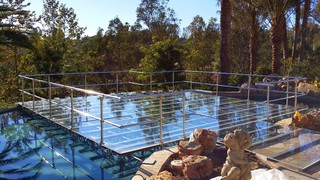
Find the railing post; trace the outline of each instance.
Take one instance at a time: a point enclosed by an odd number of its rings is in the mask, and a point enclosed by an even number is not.
[[[163,132],[162,126],[163,116],[162,112],[163,114],[162,110],[163,112],[162,107],[162,99],[163,101],[162,96],[158,97],[160,98],[159,101],[159,106],[160,116],[160,120],[159,124],[160,123],[159,127],[160,131],[160,135],[159,140],[160,145],[163,145],[163,139],[162,135],[163,137],[163,133],[162,130]]]
[[[49,102],[49,119],[52,119],[52,90],[51,83],[49,80],[49,98],[48,96]]]
[[[219,75],[217,72],[216,77],[216,96],[218,96],[219,80]]]
[[[152,75],[154,74],[150,74],[150,82],[149,87],[150,85],[150,91],[152,91]]]
[[[87,91],[87,74],[84,74],[84,82],[85,88]]]
[[[191,73],[190,82],[190,90],[192,90],[193,89],[192,82],[193,79],[192,72],[189,73]]]
[[[104,123],[103,112],[103,101],[104,97],[102,96],[100,96],[100,135],[101,141],[100,139],[100,144],[103,144],[104,142],[103,137],[104,139],[103,133],[104,129],[103,127]]]
[[[118,95],[119,91],[119,78],[118,80],[119,76],[118,78],[118,71],[116,74],[116,91]]]
[[[172,76],[172,88],[174,92],[175,90],[175,71],[173,71]]]
[[[297,93],[298,89],[297,88],[298,84],[298,80],[296,78],[295,81],[295,99],[294,106],[294,110],[297,111],[297,95],[298,91]]]
[[[71,105],[71,130],[73,130],[74,124],[74,110],[73,95],[73,89],[70,90]]]
[[[186,139],[186,123],[185,125],[186,121],[186,97],[184,92],[183,91],[182,104],[183,108],[182,106],[183,110],[183,139]]]
[[[270,87],[271,86],[267,85],[267,101],[266,114],[266,119],[268,119],[269,106],[270,96]]]
[[[287,82],[286,93],[286,108],[288,106],[289,100],[289,78],[287,78]]]
[[[249,75],[248,81],[248,85],[247,98],[247,102],[248,104],[250,99],[250,95],[251,81],[251,72]]]
[[[33,100],[33,111],[35,111],[35,83],[33,78],[32,81],[32,86]]]
[[[25,84],[23,76],[22,78],[21,76],[22,84],[21,90],[22,94],[22,105],[24,105],[25,98],[24,95],[25,97],[24,88]]]

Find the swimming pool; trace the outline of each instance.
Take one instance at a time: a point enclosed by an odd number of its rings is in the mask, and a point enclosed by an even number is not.
[[[139,166],[139,161],[133,158],[111,154],[107,154],[101,150],[94,148],[74,137],[68,132],[45,120],[29,116],[17,109],[8,112],[0,114],[1,129],[0,134],[0,179],[129,179],[136,171]],[[142,159],[151,154],[151,152],[144,153],[138,152],[134,154]]]
[[[152,149],[143,150],[138,150],[125,155],[120,155],[100,145],[97,140],[92,147],[92,143],[85,141],[85,137],[92,136],[87,139],[99,138],[99,121],[74,113],[75,122],[73,132],[70,131],[70,111],[57,107],[53,107],[54,115],[51,120],[42,117],[48,116],[48,103],[44,101],[36,101],[35,106],[36,112],[43,116],[31,116],[16,110],[0,115],[1,124],[0,149],[1,154],[0,161],[0,178],[13,179],[25,178],[36,179],[118,179],[129,179],[137,170],[140,165],[140,160],[147,158],[153,151]],[[185,123],[187,136],[196,128],[207,128],[219,131],[219,142],[225,134],[237,128],[242,128],[250,133],[254,142],[252,150],[280,160],[287,160],[287,154],[295,154],[300,145],[295,145],[298,139],[304,148],[313,151],[310,147],[319,146],[318,136],[314,132],[301,130],[299,138],[292,137],[292,130],[282,128],[274,122],[292,116],[293,107],[288,106],[243,100],[204,93],[194,92],[186,92],[185,111],[183,109],[183,96],[164,96],[162,100],[163,121],[163,140],[167,142],[180,140],[183,135],[183,111],[186,115]],[[159,100],[153,97],[144,99],[116,101],[112,99],[105,99],[104,112],[110,122],[127,124],[145,122],[136,126],[129,126],[125,128],[119,128],[104,124],[105,145],[118,148],[129,148],[138,144],[143,149],[150,143],[152,147],[158,144],[159,138],[159,122],[153,120],[159,116]],[[99,97],[95,96],[73,98],[75,108],[94,114],[100,114],[96,110],[99,103]],[[302,162],[296,162],[297,168],[304,168],[320,159],[313,158]],[[286,146],[279,149],[286,154],[269,150],[268,146],[276,148],[278,144],[284,142]],[[70,105],[70,98],[53,100]],[[32,102],[25,102],[25,106],[29,105],[32,109]],[[310,157],[320,157],[310,153]],[[301,110],[306,109],[301,106]]]

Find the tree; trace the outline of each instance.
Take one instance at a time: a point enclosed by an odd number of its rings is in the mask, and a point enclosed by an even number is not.
[[[258,54],[259,46],[259,33],[261,30],[260,21],[258,20],[263,21],[265,18],[263,14],[260,10],[260,9],[259,5],[255,5],[253,0],[248,0],[234,0],[233,2],[234,14],[234,18],[235,25],[239,27],[240,29],[244,29],[249,35],[249,72],[253,75],[256,70],[257,66],[257,62],[259,58]]]
[[[153,36],[157,36],[160,38],[169,37],[173,37],[177,38],[178,37],[179,27],[178,23],[179,25],[180,20],[176,18],[174,10],[168,7],[167,5],[169,1],[170,0],[142,0],[142,1],[137,9],[137,22],[142,22],[148,27],[151,32]]]
[[[203,70],[207,64],[205,60],[205,56],[204,52],[205,48],[205,35],[206,25],[203,19],[203,18],[198,15],[194,17],[192,22],[191,23],[187,28],[189,32],[189,37],[186,42],[186,45],[189,53],[188,54],[186,58],[186,69]]]
[[[213,67],[207,70],[219,71],[219,69],[217,66],[219,63],[220,43],[220,39],[219,24],[217,24],[217,19],[215,18],[210,18],[205,31],[205,38],[204,36],[205,44],[205,53],[204,53],[206,57],[205,58],[207,62],[207,65],[212,65]]]
[[[41,17],[41,22],[43,26],[43,36],[39,38],[36,45],[37,47],[37,52],[34,58],[39,73],[50,73],[63,72],[78,71],[82,71],[85,69],[78,69],[82,66],[76,66],[77,62],[82,57],[79,53],[78,49],[80,46],[80,39],[84,32],[85,28],[79,26],[74,10],[71,8],[67,8],[65,4],[61,4],[56,0],[44,0],[44,11]]]
[[[221,13],[220,17],[221,35],[220,55],[220,71],[222,72],[226,72],[226,73],[230,72],[230,58],[229,53],[230,49],[231,31],[231,23],[232,7],[231,0],[221,0]],[[222,75],[221,79],[221,83],[224,84],[228,84],[228,76],[226,75]]]
[[[291,55],[294,60],[297,56],[297,51],[296,53],[297,48],[299,32],[300,22],[300,7],[301,3],[300,0],[294,0],[295,19],[294,31],[294,35],[292,49],[292,53]]]
[[[218,28],[216,23],[216,19],[212,18],[209,21],[208,25],[204,22],[203,18],[199,16],[195,16],[193,20],[190,24],[186,29],[185,34],[187,38],[184,44],[187,51],[186,54],[185,67],[186,69],[201,70],[208,70],[212,71],[213,69],[212,65],[215,61],[216,52],[217,46],[217,40],[219,40],[219,33]]]
[[[141,59],[138,70],[141,71],[145,72],[168,71],[179,69],[179,65],[181,64],[182,55],[183,51],[181,45],[180,47],[179,39],[167,38],[163,40],[158,42],[155,38],[153,43],[147,47],[142,47],[141,49],[145,56]],[[153,79],[158,81],[159,82],[171,81],[172,79],[171,73],[167,73],[162,76],[160,75]],[[148,77],[142,76],[141,75],[141,79],[144,79]]]
[[[282,25],[282,37],[283,53],[283,59],[286,61],[289,57],[289,50],[288,43],[287,28],[287,21],[286,23],[287,19],[286,21],[287,17]]]
[[[30,3],[26,4],[27,5],[23,4],[24,0],[18,1],[11,1],[3,2],[0,6],[0,45],[6,45],[10,46],[10,45],[22,47],[32,49],[32,44],[30,38],[32,34],[33,26],[33,18],[34,14],[30,12],[23,9],[30,5]]]
[[[284,0],[280,1],[276,0],[266,0],[260,2],[263,8],[268,14],[270,18],[271,22],[270,35],[269,33],[271,43],[272,45],[272,73],[275,74],[280,74],[280,60],[282,56],[281,46],[283,34],[283,25],[286,21],[286,15],[285,17],[286,12],[290,6],[290,0]]]
[[[8,0],[3,0],[0,4],[0,79],[1,77],[0,86],[0,97],[3,97],[1,101],[2,103],[4,102],[5,106],[8,107],[10,103],[17,101],[19,96],[17,95],[19,92],[18,75],[22,73],[22,69],[27,69],[21,65],[23,64],[27,64],[26,59],[23,58],[24,54],[34,48],[32,44],[34,33],[33,23],[35,21],[33,12],[27,11],[25,9],[30,3],[25,4],[23,0],[16,1]]]
[[[311,0],[305,0],[304,11],[303,15],[303,19],[301,27],[301,42],[299,56],[299,62],[303,61],[305,58],[305,54],[306,38],[306,31],[308,22],[308,18],[310,14],[310,10]]]
[[[130,42],[130,25],[127,23],[123,24],[119,18],[112,19],[109,23],[108,29],[106,35],[108,40],[107,45],[107,59],[105,60],[109,61],[105,63],[105,70],[120,70],[127,69],[130,64],[130,60],[134,55],[135,54],[131,54],[132,46],[131,48],[132,42]]]

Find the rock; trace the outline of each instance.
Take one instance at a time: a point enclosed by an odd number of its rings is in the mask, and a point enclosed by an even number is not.
[[[183,173],[185,178],[188,179],[192,179],[196,180],[206,178],[204,177],[209,177],[213,172],[214,171],[213,166],[211,161],[208,157],[204,156],[190,155],[191,156],[187,156],[182,159],[183,163]]]
[[[144,177],[142,175],[138,174],[134,175],[131,179],[132,180],[144,180]]]
[[[275,85],[273,86],[272,87],[271,85],[270,90],[275,89],[280,90],[282,85],[282,82],[278,82],[278,81],[282,81],[282,78],[280,77],[276,77],[280,75],[275,74],[272,74],[267,76],[263,79],[263,82],[267,83],[271,83]],[[261,86],[263,87],[258,87],[262,89],[267,89],[267,86]]]
[[[153,175],[150,177],[146,179],[150,180],[178,180],[178,178],[172,175],[173,174],[168,171],[163,171],[161,172],[157,175]]]
[[[213,152],[214,149],[216,145],[217,139],[217,134],[216,132],[211,130],[205,129],[196,128],[193,133],[191,133],[189,141],[193,141],[197,143],[200,143],[203,149],[204,154],[205,153],[209,153]]]
[[[308,83],[300,82],[297,88],[298,90],[298,92],[304,93],[311,96],[320,96],[320,88],[317,87],[313,85]]]
[[[249,86],[247,85],[250,83],[246,82],[242,84],[239,91],[241,92],[239,93],[247,93],[248,91]],[[256,89],[258,88],[253,84],[251,82],[250,87],[250,91],[251,93],[255,93],[258,91]]]
[[[278,81],[282,79],[282,78],[277,76],[280,76],[276,74],[272,74],[267,76],[263,79],[263,82],[274,82]]]
[[[302,115],[299,113],[297,111],[292,119],[292,123],[294,125],[292,126],[305,128],[318,131],[320,130],[320,114],[314,112],[310,112],[306,114],[302,114]]]
[[[172,171],[172,173],[176,175],[181,175],[182,173],[182,160],[173,160],[173,162],[172,160],[170,164]]]
[[[187,141],[180,141],[178,145],[178,150],[180,159],[184,158],[183,157],[183,156],[194,155],[200,155],[202,153],[203,149],[203,148],[200,143],[192,141],[191,142]]]

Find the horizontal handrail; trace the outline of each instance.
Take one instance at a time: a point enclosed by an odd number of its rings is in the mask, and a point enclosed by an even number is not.
[[[18,76],[21,77],[35,77],[40,76],[38,77],[44,76],[48,76],[67,75],[76,75],[95,74],[103,74],[122,73],[129,73],[146,74],[150,74],[169,73],[195,73],[210,74],[229,75],[249,76],[254,77],[260,77],[279,78],[286,78],[298,80],[307,80],[307,78],[305,77],[286,76],[274,75],[268,75],[248,74],[234,73],[220,72],[206,71],[186,70],[175,70],[171,71],[167,70],[163,71],[145,72],[133,70],[124,70],[122,71],[114,71],[94,72],[75,72],[61,73],[41,74],[23,74]]]
[[[293,96],[284,97],[275,99],[269,100],[269,102],[275,102],[283,100],[295,98],[295,95],[291,95]],[[306,95],[299,93],[301,94],[297,94],[297,97],[301,97]],[[266,102],[268,101],[263,101]]]
[[[93,72],[76,72],[64,73],[44,74],[18,75],[22,80],[22,88],[18,91],[22,92],[22,104],[24,101],[24,95],[32,96],[33,109],[36,113],[35,106],[35,98],[49,102],[50,118],[52,117],[52,103],[62,108],[70,111],[71,121],[71,130],[73,127],[74,113],[88,117],[94,120],[100,121],[101,141],[100,143],[103,144],[103,124],[108,124],[118,128],[126,128],[134,126],[144,125],[154,123],[158,123],[158,127],[160,132],[159,145],[163,144],[162,139],[162,123],[169,118],[183,118],[183,136],[185,139],[185,131],[186,115],[194,113],[206,117],[211,117],[209,115],[196,111],[189,107],[188,112],[186,112],[186,97],[185,92],[197,90],[197,87],[205,87],[212,90],[208,92],[219,94],[218,91],[221,87],[230,89],[247,90],[247,102],[250,98],[250,91],[267,92],[267,101],[263,101],[267,104],[271,102],[276,102],[282,100],[287,100],[287,105],[289,99],[295,99],[294,107],[296,110],[297,104],[297,98],[306,95],[297,91],[297,85],[299,81],[308,79],[304,77],[300,77],[269,75],[245,74],[207,71],[187,70],[160,71],[150,72],[145,72],[133,70],[125,70],[121,71]],[[142,122],[134,122],[124,123],[117,121],[111,121],[110,114],[104,116],[103,111],[105,97],[106,98],[116,99],[120,102],[124,100],[132,100],[154,98],[159,100],[158,105],[153,105],[156,107],[155,111],[160,111],[159,117],[154,117],[150,120]],[[75,92],[85,93],[85,95],[92,95],[100,97],[100,118],[96,112],[89,113],[82,109],[78,109],[74,105],[73,97]],[[166,105],[163,101],[163,97],[168,96],[174,96],[179,94],[181,109],[180,113],[165,118],[167,112],[162,111],[166,109]],[[248,87],[244,87],[229,85],[219,84],[219,79],[226,75],[229,76],[243,76],[247,79]],[[69,90],[70,102],[64,103],[56,102],[51,98],[52,94],[52,90],[63,89]],[[147,94],[136,94],[125,96],[119,94],[119,87],[126,86],[130,88],[138,86],[141,91],[147,89],[153,93]],[[69,85],[51,81],[52,76],[67,76],[68,75],[80,75],[80,79],[72,79],[66,81],[76,85]],[[114,86],[106,91],[111,92],[116,88],[116,94],[111,93],[109,94],[87,89],[89,87],[109,86]],[[267,78],[269,82],[257,82],[255,87],[252,87],[252,77]],[[271,93],[285,94],[287,96],[269,100]],[[161,88],[166,87],[168,91],[154,93],[153,89]],[[286,90],[274,88],[279,83],[287,86]],[[101,76],[93,76],[93,82],[88,83],[88,75],[94,75],[96,74]],[[50,97],[45,98],[35,93],[40,92],[46,94]],[[162,83],[156,76],[161,74]],[[143,80],[137,75],[144,75]],[[25,87],[25,81],[28,82],[27,87]],[[185,84],[189,85],[189,88],[184,85]],[[64,77],[60,78],[64,81]],[[289,85],[293,87],[289,89]],[[105,74],[112,74],[103,76]],[[239,110],[241,112],[246,110]],[[38,85],[40,82],[41,86]]]
[[[96,72],[71,72],[61,73],[57,73],[41,74],[23,74],[18,76],[21,77],[35,77],[40,76],[38,77],[47,76],[59,76],[63,75],[61,76],[68,75],[77,75],[81,74],[79,75],[92,74],[103,74],[120,73],[126,73],[130,71],[128,70],[124,70],[122,71],[112,71]]]

